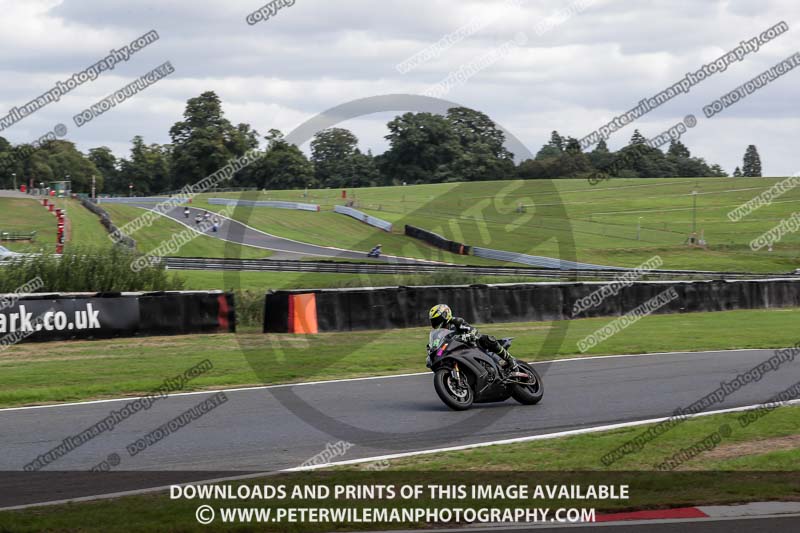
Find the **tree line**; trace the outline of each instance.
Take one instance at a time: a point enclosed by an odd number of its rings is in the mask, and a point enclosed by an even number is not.
[[[27,144],[14,146],[0,136],[0,187],[9,188],[15,185],[71,179],[73,192],[90,192],[94,176],[98,193],[146,195],[175,190],[203,179],[223,166],[230,159],[258,149],[264,156],[234,175],[229,186],[273,189],[334,188],[488,180],[582,178],[602,173],[625,178],[686,177],[723,177],[728,175],[718,164],[708,164],[703,158],[693,156],[681,140],[673,140],[666,151],[646,145],[646,138],[636,129],[628,145],[613,153],[602,140],[592,151],[584,152],[576,138],[562,135],[555,131],[534,157],[515,164],[514,155],[505,148],[505,133],[484,113],[463,107],[450,108],[444,116],[425,112],[401,114],[387,123],[389,148],[380,155],[360,151],[357,137],[346,128],[331,128],[317,133],[310,144],[310,158],[296,146],[286,141],[282,132],[271,128],[264,137],[248,123],[232,124],[224,115],[220,98],[211,90],[188,100],[182,119],[169,128],[170,144],[146,143],[140,135],[133,137],[129,156],[118,158],[106,145],[90,149],[85,155],[69,140],[49,140],[38,146]],[[761,176],[761,165],[756,146],[748,146],[742,166],[734,171],[735,176]],[[267,143],[260,149],[262,138]]]

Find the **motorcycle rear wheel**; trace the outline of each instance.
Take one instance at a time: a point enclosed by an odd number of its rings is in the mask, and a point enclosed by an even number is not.
[[[468,380],[464,379],[465,387],[459,384],[453,379],[450,368],[439,368],[434,374],[434,387],[437,394],[444,404],[453,410],[460,411],[466,410],[470,408],[474,400],[474,392]]]

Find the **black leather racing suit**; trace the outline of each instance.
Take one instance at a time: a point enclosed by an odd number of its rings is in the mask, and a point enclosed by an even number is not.
[[[509,363],[513,361],[509,353],[494,336],[479,334],[476,328],[473,327],[462,318],[453,316],[445,325],[445,327],[462,335],[470,335],[474,336],[476,344],[481,348],[485,350],[496,354]]]

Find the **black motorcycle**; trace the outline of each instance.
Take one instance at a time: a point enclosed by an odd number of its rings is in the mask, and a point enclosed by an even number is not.
[[[525,405],[537,404],[543,398],[543,384],[540,376],[531,365],[520,361],[515,371],[507,372],[499,363],[501,357],[484,351],[455,332],[445,329],[435,329],[430,332],[426,366],[434,372],[434,387],[438,396],[449,408],[460,411],[468,409],[475,403],[500,402],[512,397],[517,401]],[[506,349],[510,348],[513,337],[498,340]]]

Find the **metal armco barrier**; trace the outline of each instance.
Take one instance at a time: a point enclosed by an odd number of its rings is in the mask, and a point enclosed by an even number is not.
[[[595,282],[581,283],[538,283],[507,285],[442,286],[280,291],[270,291],[265,296],[264,333],[303,333],[420,327],[428,324],[428,309],[438,303],[448,303],[458,315],[473,323],[483,324],[494,323],[563,320],[573,318],[573,310],[576,303],[607,284]],[[657,310],[654,314],[790,307],[800,306],[800,279],[768,279],[764,280],[639,282],[617,288],[618,292],[607,297],[596,306],[577,314],[574,318],[622,315],[673,287],[678,297]]]
[[[378,228],[388,232],[392,231],[392,225],[390,222],[374,217],[355,209],[346,206],[336,205],[334,208],[334,212],[346,215],[356,219],[367,224]]]
[[[112,222],[109,213],[86,197],[80,197],[80,203],[87,209],[95,214],[100,218],[101,224],[105,227],[109,234],[114,234],[119,232],[118,227]],[[132,249],[136,249],[136,243],[134,239],[126,235],[122,235],[118,242]]]
[[[475,266],[429,263],[368,263],[325,261],[312,261],[220,258],[191,258],[167,257],[162,259],[168,269],[181,270],[269,271],[278,272],[348,273],[353,274],[426,274],[448,272],[485,276],[525,276],[558,279],[576,280],[580,279],[601,280],[612,280],[626,271],[600,270],[567,270],[537,269],[522,267],[492,266]],[[782,277],[791,277],[791,275],[780,273],[765,274],[761,273],[656,270],[643,273],[642,279],[756,279]]]
[[[477,247],[472,247],[472,255],[478,257],[527,265],[544,268],[549,268],[563,270],[574,270],[578,269],[589,270],[627,270],[623,268],[598,265],[562,260],[548,257],[527,255],[518,253]]]
[[[126,293],[78,293],[27,295],[16,300],[0,311],[0,354],[4,347],[24,341],[40,341],[208,333],[235,332],[235,303],[233,294],[219,291],[189,291],[184,292]],[[10,300],[14,295],[6,295]]]
[[[446,239],[438,234],[413,226],[405,225],[405,235],[424,241],[431,245],[459,255],[469,255],[471,247],[467,245]]]
[[[172,204],[181,204],[190,202],[188,198],[173,197],[167,196],[160,197],[98,197],[96,201],[100,204],[106,203],[107,204],[137,204],[148,203],[157,204],[168,201]]]
[[[317,212],[320,211],[320,206],[315,204],[298,203],[294,202],[278,201],[262,201],[242,200],[218,198],[212,198],[207,201],[211,205],[245,206],[248,207],[264,207],[286,209],[313,211]]]

